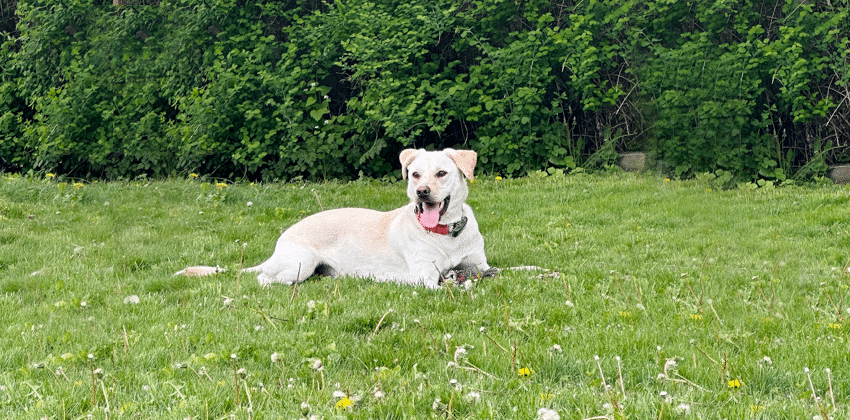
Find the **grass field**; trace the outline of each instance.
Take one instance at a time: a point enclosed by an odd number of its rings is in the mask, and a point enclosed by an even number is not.
[[[844,419],[850,416],[849,322],[850,197],[847,187],[828,185],[717,191],[708,181],[670,181],[652,176],[611,173],[512,179],[479,179],[470,185],[470,201],[483,232],[491,266],[537,265],[559,273],[511,272],[464,287],[432,290],[346,278],[313,278],[298,286],[259,287],[253,276],[237,274],[238,269],[267,259],[281,231],[304,216],[329,208],[353,206],[388,210],[405,204],[404,184],[373,181],[315,184],[223,184],[199,179],[94,183],[3,176],[0,180],[0,393],[0,417],[30,419],[296,419],[300,418],[447,419],[560,419]],[[174,277],[176,270],[199,264],[224,266],[229,271],[205,278]]]

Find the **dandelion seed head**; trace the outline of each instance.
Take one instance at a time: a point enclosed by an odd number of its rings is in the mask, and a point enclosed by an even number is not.
[[[557,411],[547,408],[540,408],[537,412],[536,420],[560,420],[560,416]]]

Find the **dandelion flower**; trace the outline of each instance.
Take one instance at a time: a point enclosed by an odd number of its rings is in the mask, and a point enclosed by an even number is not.
[[[554,410],[546,408],[540,408],[537,412],[537,420],[560,420],[560,415]]]
[[[518,370],[518,375],[523,377],[527,377],[531,375],[532,372],[531,371],[528,367],[525,367]]]
[[[737,389],[741,388],[742,384],[738,379],[735,379],[728,381],[728,386],[733,389]]]
[[[188,175],[190,176],[188,177],[195,179],[193,178],[198,178],[198,174],[194,173],[192,173]]]
[[[494,178],[498,181],[502,180],[502,177],[501,176],[497,176]]]
[[[337,402],[336,406],[337,408],[346,409],[353,406],[353,402],[347,397],[343,397],[342,399]]]

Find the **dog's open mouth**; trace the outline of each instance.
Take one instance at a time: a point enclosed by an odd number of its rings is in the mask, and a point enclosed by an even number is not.
[[[423,227],[430,229],[432,229],[437,226],[441,217],[446,211],[449,205],[450,199],[450,195],[443,200],[444,201],[438,202],[420,201],[416,206],[418,220]]]

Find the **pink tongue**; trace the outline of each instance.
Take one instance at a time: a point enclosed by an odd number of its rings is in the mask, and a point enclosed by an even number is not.
[[[438,224],[440,217],[440,211],[443,205],[441,202],[440,205],[432,206],[432,210],[428,210],[428,206],[423,204],[422,212],[419,214],[418,219],[421,225],[426,228],[434,228]]]

